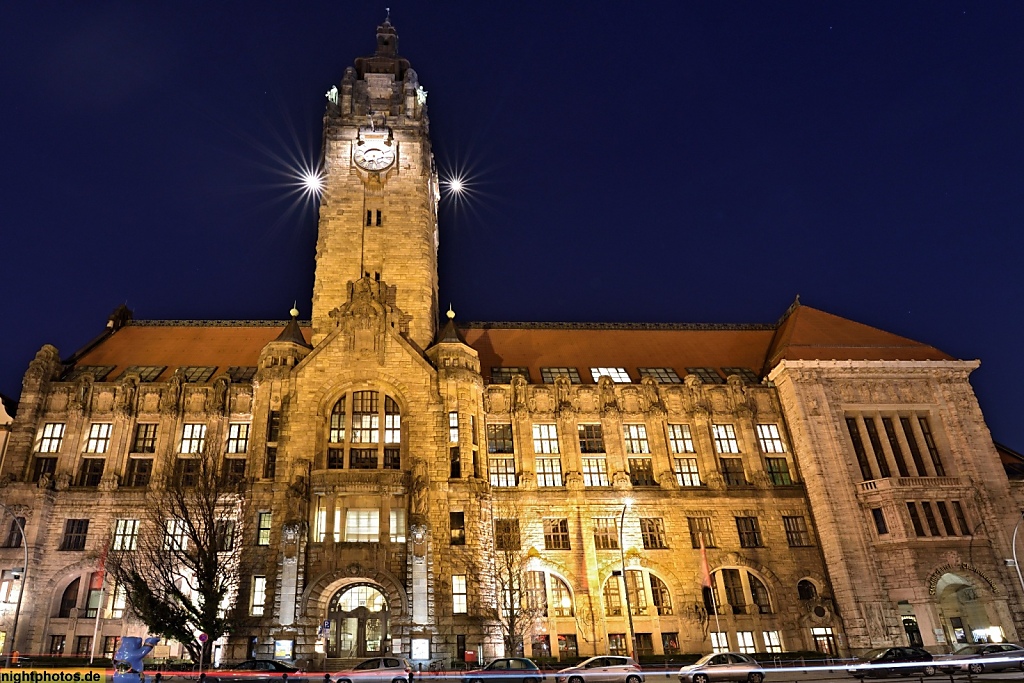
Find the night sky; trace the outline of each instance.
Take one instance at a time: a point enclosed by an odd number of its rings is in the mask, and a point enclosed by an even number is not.
[[[873,2],[677,3],[391,2],[400,45],[427,91],[435,155],[441,170],[462,169],[475,192],[464,204],[441,203],[441,300],[463,320],[697,322],[774,323],[798,293],[803,303],[937,346],[953,356],[984,361],[972,378],[996,441],[1024,450],[1022,316],[1024,281],[1017,269],[1024,244],[1024,2]],[[42,343],[53,343],[65,358],[101,331],[110,312],[124,302],[142,319],[285,319],[294,299],[309,318],[317,210],[289,184],[288,169],[317,158],[325,93],[357,56],[372,54],[386,3],[243,2],[4,3],[0,9],[0,116],[3,144],[0,190],[0,249],[3,278],[0,392],[17,398],[26,366]]]

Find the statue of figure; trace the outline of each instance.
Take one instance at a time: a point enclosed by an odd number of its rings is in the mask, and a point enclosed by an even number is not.
[[[413,515],[425,515],[427,511],[429,480],[428,480],[426,463],[422,459],[417,459],[414,464],[411,486],[411,492],[412,496],[411,505],[411,511]]]
[[[114,657],[114,670],[113,683],[145,683],[144,667],[143,660],[160,641],[160,637],[149,637],[143,642],[142,638],[134,636],[121,637],[119,645]]]

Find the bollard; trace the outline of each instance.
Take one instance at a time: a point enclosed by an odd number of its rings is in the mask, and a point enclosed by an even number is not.
[[[324,683],[331,683],[330,673],[325,673],[324,676]]]
[[[155,673],[154,678],[154,683],[161,683],[162,679],[162,673],[158,671],[158,672]]]

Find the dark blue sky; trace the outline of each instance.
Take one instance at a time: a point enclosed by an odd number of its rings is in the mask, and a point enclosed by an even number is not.
[[[485,3],[475,2],[391,4],[401,46],[429,93],[430,126],[440,167],[467,167],[477,193],[468,205],[441,207],[441,295],[464,320],[536,320],[774,322],[797,294],[810,305],[932,344],[958,357],[983,359],[973,380],[996,439],[1023,450],[1020,256],[1024,221],[1024,2]],[[17,397],[24,368],[42,343],[54,343],[66,357],[99,332],[113,307],[126,301],[139,318],[284,318],[294,299],[308,317],[312,284],[316,213],[281,185],[284,160],[317,156],[325,93],[357,56],[371,53],[385,4],[247,2],[4,3],[0,10],[0,122],[3,135],[0,230],[4,283],[0,391]]]

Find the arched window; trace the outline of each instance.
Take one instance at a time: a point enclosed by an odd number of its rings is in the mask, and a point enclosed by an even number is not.
[[[332,408],[328,428],[326,465],[328,469],[400,469],[401,417],[397,401],[381,392],[364,390],[341,396]],[[383,442],[381,438],[381,423],[385,426]]]
[[[670,593],[666,584],[659,578],[651,574],[650,576],[652,595],[652,601],[656,609],[657,614],[661,616],[673,615]]]
[[[798,595],[800,600],[812,600],[816,598],[818,594],[816,586],[809,580],[804,579],[799,581],[797,585]]]
[[[550,575],[550,581],[552,610],[555,617],[572,617],[574,613],[571,592],[568,586],[561,578],[554,575]]]
[[[70,618],[72,610],[76,608],[77,604],[80,585],[80,578],[76,578],[67,586],[62,595],[59,607],[58,618]]]
[[[773,611],[768,590],[764,583],[755,575],[748,573],[748,577],[751,593],[752,601],[758,608],[760,614],[771,614]]]
[[[643,572],[638,570],[626,570],[626,581],[630,609],[633,615],[643,615],[648,613],[647,597]],[[613,575],[605,582],[604,593],[605,608],[607,616],[620,616],[624,614],[622,605],[621,584],[621,578],[617,575]]]
[[[603,593],[605,608],[606,616],[623,616],[621,592],[620,577],[613,574],[605,583]]]
[[[387,609],[387,600],[383,593],[376,587],[364,584],[360,584],[339,592],[334,597],[328,611],[352,612],[361,607],[365,607],[370,612],[379,612]]]

